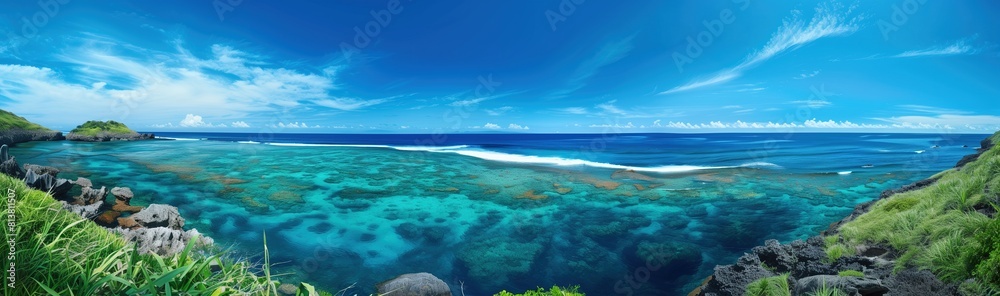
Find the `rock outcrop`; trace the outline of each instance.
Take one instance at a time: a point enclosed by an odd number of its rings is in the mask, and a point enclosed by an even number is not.
[[[0,145],[0,172],[16,178],[23,178],[26,185],[32,188],[48,192],[62,203],[64,209],[83,217],[122,235],[124,239],[136,243],[140,253],[154,253],[162,255],[171,255],[182,251],[193,238],[197,240],[196,245],[212,245],[213,239],[202,236],[196,229],[183,231],[184,221],[176,207],[160,204],[153,204],[145,209],[129,204],[134,195],[129,187],[115,187],[110,190],[103,186],[96,190],[91,180],[79,177],[74,181],[57,178],[59,170],[52,167],[26,164],[23,168],[19,167],[14,157],[9,155],[7,145]],[[79,196],[66,197],[67,193],[76,185],[81,187]],[[108,206],[104,201],[109,192],[116,197],[114,205]]]
[[[184,219],[180,215],[177,208],[172,206],[160,204],[153,204],[128,217],[130,218],[143,227],[151,228],[162,227],[166,227],[172,229],[182,229],[184,223]]]
[[[970,162],[977,160],[981,154],[992,148],[995,144],[988,138],[980,141],[980,148],[978,148],[976,153],[964,156],[963,158],[959,160],[955,167],[956,168],[960,169]]]
[[[100,142],[119,141],[127,141],[146,140],[155,139],[155,135],[151,133],[136,133],[132,134],[118,133],[111,133],[105,132],[94,135],[86,135],[71,133],[66,136],[66,139],[72,141]]]
[[[12,145],[32,141],[58,141],[66,139],[61,132],[53,131],[30,131],[14,129],[15,130],[10,130],[0,131],[0,145]]]
[[[139,253],[145,254],[150,253],[154,253],[163,256],[167,256],[179,253],[183,250],[191,239],[197,239],[195,246],[209,246],[215,242],[210,238],[202,235],[195,229],[186,231],[164,227],[156,227],[154,228],[140,228],[134,229],[112,228],[111,231],[122,235],[125,240],[136,243]]]
[[[393,279],[381,283],[376,286],[378,295],[397,296],[451,296],[452,294],[448,285],[443,281],[429,273],[411,273],[401,275]]]
[[[883,246],[867,246],[859,249],[858,255],[842,257],[832,262],[824,261],[827,257],[823,249],[824,243],[822,237],[816,236],[804,241],[795,241],[788,244],[781,244],[774,240],[768,240],[765,245],[753,248],[751,252],[740,257],[735,264],[716,266],[714,274],[690,295],[744,295],[746,286],[754,281],[767,277],[788,273],[791,280],[790,287],[794,295],[809,295],[818,287],[825,283],[828,287],[837,287],[851,295],[949,295],[954,294],[912,293],[914,289],[906,286],[918,284],[923,291],[955,291],[956,285],[943,283],[928,272],[909,268],[897,273],[893,272],[893,261],[896,255],[890,248]],[[864,277],[838,276],[838,271],[853,270],[863,272]]]

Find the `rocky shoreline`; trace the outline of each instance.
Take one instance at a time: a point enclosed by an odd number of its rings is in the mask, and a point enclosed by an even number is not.
[[[155,139],[155,135],[151,133],[136,133],[132,134],[116,133],[102,132],[96,135],[85,135],[74,133],[70,133],[64,138],[70,141],[102,142],[115,141],[125,141],[148,140]]]
[[[713,274],[704,280],[700,286],[690,292],[689,296],[700,295],[709,296],[744,295],[749,284],[760,279],[788,273],[792,295],[805,295],[822,285],[841,287],[849,295],[928,295],[957,295],[958,285],[943,282],[929,271],[912,267],[897,269],[894,263],[900,254],[897,250],[883,244],[861,245],[854,256],[844,256],[832,262],[828,262],[825,247],[824,236],[836,234],[839,227],[868,212],[872,205],[879,200],[887,198],[895,194],[921,189],[935,183],[938,179],[931,177],[899,188],[883,191],[877,199],[857,205],[851,214],[839,221],[832,223],[827,230],[804,241],[800,240],[781,245],[777,240],[769,240],[740,257],[735,264],[716,266]],[[964,165],[975,160],[995,144],[989,139],[984,139],[976,153],[965,156],[956,164],[955,169],[961,170]],[[863,277],[837,275],[842,270],[864,271]],[[983,213],[994,218],[996,212]]]
[[[164,256],[176,254],[182,251],[191,239],[198,239],[196,245],[208,246],[214,243],[211,238],[202,235],[195,229],[183,230],[184,220],[180,215],[176,207],[162,204],[151,204],[145,208],[131,205],[130,202],[134,195],[129,187],[114,187],[109,190],[104,185],[97,189],[89,179],[80,177],[75,180],[58,178],[59,169],[52,167],[28,164],[19,166],[14,156],[9,155],[7,144],[0,147],[0,173],[23,180],[28,187],[47,192],[63,204],[63,208],[108,229],[109,231],[121,234],[125,240],[136,243],[140,253],[154,253]],[[114,204],[105,203],[108,193],[115,197]]]
[[[33,141],[60,141],[66,139],[61,132],[53,131],[22,130],[21,130],[8,130],[0,132],[0,145],[13,145],[15,144]]]

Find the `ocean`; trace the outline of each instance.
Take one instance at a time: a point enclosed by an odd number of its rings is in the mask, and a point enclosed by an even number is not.
[[[111,143],[45,142],[22,143],[10,150],[20,162],[60,167],[62,178],[87,177],[98,186],[125,186],[135,191],[134,205],[164,203],[178,207],[189,228],[197,228],[238,257],[262,262],[264,232],[273,268],[283,282],[305,281],[332,292],[354,285],[350,294],[373,294],[375,284],[404,273],[430,272],[448,283],[457,295],[491,295],[502,290],[520,292],[538,287],[578,285],[588,295],[684,295],[699,284],[717,264],[728,264],[768,238],[785,242],[812,237],[852,211],[855,205],[877,198],[881,191],[914,182],[951,167],[963,156],[972,153],[986,135],[813,133],[731,134],[446,134],[440,135],[336,134],[157,133],[162,140]]]

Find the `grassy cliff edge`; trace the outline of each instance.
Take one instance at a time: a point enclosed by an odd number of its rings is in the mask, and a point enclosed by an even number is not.
[[[65,139],[61,132],[51,130],[40,125],[33,123],[22,117],[5,110],[0,110],[0,144],[4,144],[9,145],[31,141],[38,141],[61,140]]]

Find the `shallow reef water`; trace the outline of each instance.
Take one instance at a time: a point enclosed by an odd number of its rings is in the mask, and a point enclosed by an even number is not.
[[[799,135],[793,139],[769,140],[767,135],[691,135],[618,137],[590,157],[576,149],[597,136],[456,137],[442,147],[411,147],[399,139],[357,137],[346,140],[310,135],[269,144],[244,138],[191,141],[174,140],[108,143],[42,142],[21,144],[10,151],[22,162],[60,167],[64,178],[88,177],[98,186],[128,186],[135,192],[134,204],[164,203],[177,206],[190,227],[196,228],[253,261],[262,256],[262,233],[267,232],[271,261],[284,282],[307,281],[332,292],[356,283],[355,294],[369,294],[376,283],[406,272],[431,272],[449,283],[459,295],[489,295],[500,290],[527,290],[537,286],[578,285],[589,295],[683,295],[709,274],[716,264],[727,264],[766,239],[785,241],[809,238],[852,211],[855,204],[876,198],[881,191],[919,180],[948,167],[977,145],[982,135],[880,135],[834,134],[826,135]],[[915,153],[934,145],[942,147],[926,153]],[[349,145],[319,145],[315,143],[340,143]]]

